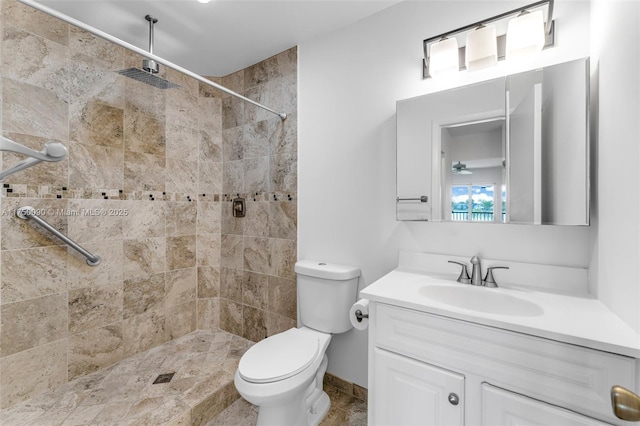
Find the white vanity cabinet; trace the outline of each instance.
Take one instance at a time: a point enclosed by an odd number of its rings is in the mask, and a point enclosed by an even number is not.
[[[492,386],[485,383],[482,386],[482,425],[490,426],[503,425],[538,425],[543,426],[547,425],[582,426],[604,426],[610,424],[549,404]]]
[[[628,424],[614,417],[611,409],[609,391],[614,384],[634,389],[637,376],[637,362],[634,358],[433,314],[373,301],[370,305],[369,349],[369,425],[423,425],[481,425],[488,426],[511,425],[621,425]]]
[[[419,424],[442,425],[463,425],[464,406],[460,398],[464,393],[464,376],[406,357],[380,349],[375,349],[375,358],[376,368],[374,372],[376,386],[386,390],[385,392],[375,392],[376,398],[370,406],[374,412],[373,417],[377,420],[373,424],[396,425],[415,425]]]

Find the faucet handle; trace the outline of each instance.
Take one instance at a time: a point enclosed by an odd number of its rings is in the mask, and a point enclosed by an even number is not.
[[[483,285],[486,287],[493,288],[497,288],[498,286],[494,278],[493,274],[493,270],[496,269],[509,269],[509,267],[505,266],[494,266],[496,267],[491,267],[487,268],[487,271],[484,279],[483,280]]]
[[[461,270],[460,274],[457,280],[459,283],[468,284],[472,283],[471,282],[471,278],[469,275],[467,268],[467,264],[461,262],[450,260],[449,259],[448,263],[452,263],[460,265],[462,267]]]

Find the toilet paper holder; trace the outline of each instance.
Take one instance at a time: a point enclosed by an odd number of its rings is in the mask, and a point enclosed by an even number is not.
[[[369,318],[369,314],[363,314],[361,310],[359,309],[355,311],[355,316],[357,320],[359,323],[362,322],[363,319],[368,318]]]

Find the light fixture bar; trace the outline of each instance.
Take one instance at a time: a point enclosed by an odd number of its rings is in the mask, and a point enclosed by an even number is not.
[[[429,71],[429,53],[428,46],[444,38],[450,37],[464,32],[472,30],[482,25],[498,21],[513,16],[520,14],[522,11],[548,5],[547,21],[545,23],[545,41],[544,48],[553,46],[555,42],[555,26],[553,20],[553,12],[554,0],[541,0],[480,21],[423,40],[423,49],[424,53],[423,64],[423,78],[430,78]],[[497,36],[498,60],[502,60],[505,58],[506,44],[506,35]],[[460,70],[466,69],[464,64],[465,52],[465,46],[459,47],[460,63]]]

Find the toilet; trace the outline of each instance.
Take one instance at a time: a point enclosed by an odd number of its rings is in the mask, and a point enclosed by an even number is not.
[[[234,377],[235,387],[244,399],[259,407],[257,425],[293,426],[302,425],[317,426],[328,411],[330,406],[329,396],[323,391],[323,377],[329,362],[325,353],[333,334],[343,333],[352,328],[349,318],[349,309],[356,300],[360,271],[357,267],[307,260],[302,260],[296,263],[298,306],[300,328],[293,328],[267,338],[257,343],[242,356]]]

